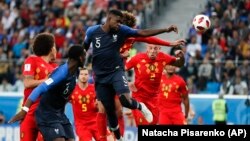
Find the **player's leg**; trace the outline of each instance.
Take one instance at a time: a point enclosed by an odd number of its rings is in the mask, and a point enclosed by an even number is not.
[[[157,102],[156,103],[157,100],[157,96],[156,98],[152,98],[146,102],[145,100],[145,104],[152,113],[153,117],[153,121],[149,124],[152,125],[156,125],[158,123],[159,115],[159,109],[156,104]]]
[[[148,125],[149,123],[145,118],[141,111],[140,111],[136,109],[137,110],[132,110],[132,112],[136,125],[136,126],[141,125]]]
[[[112,132],[113,132],[117,139],[120,139],[120,133],[119,129],[117,116],[115,110],[115,101],[114,103],[115,92],[112,86],[113,85],[102,84],[98,83],[94,83],[96,84],[95,87],[97,95],[98,100],[102,103],[106,112],[109,124],[109,127]]]
[[[38,128],[37,128],[34,116],[28,115],[26,115],[26,116],[22,122],[21,121],[20,128],[20,141],[27,141],[36,140],[38,135]]]
[[[85,126],[81,125],[80,126],[78,125],[76,126],[75,126],[77,137],[78,135],[79,141],[86,141],[84,140],[89,141],[93,140],[92,139],[91,129],[90,131],[89,128]]]
[[[37,141],[44,141],[42,134],[39,132],[38,131]]]
[[[120,103],[121,101],[122,106],[131,109],[139,109],[143,114],[147,120],[147,121],[152,122],[153,118],[152,114],[149,110],[145,105],[144,103],[140,103],[134,99],[132,98],[131,98],[129,89],[128,84],[128,82],[123,71],[117,71],[114,75],[113,79],[112,80],[113,86],[115,90],[119,97]]]
[[[125,125],[123,115],[123,108],[119,100],[119,98],[117,95],[115,98],[115,99],[116,114],[117,114],[119,126],[121,135],[123,136],[124,135]]]
[[[100,141],[107,141],[107,121],[105,109],[102,103],[100,103],[102,102],[98,100],[98,112],[96,121],[97,127],[97,128],[100,138],[99,137]]]

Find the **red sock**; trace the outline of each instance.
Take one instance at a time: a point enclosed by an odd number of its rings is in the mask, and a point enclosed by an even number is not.
[[[118,122],[121,135],[124,136],[125,126],[124,120],[123,116],[119,116],[121,117],[118,117]]]
[[[97,124],[97,128],[100,135],[100,141],[107,141],[107,123],[106,114],[104,113],[98,113],[97,116],[97,122],[96,120]]]

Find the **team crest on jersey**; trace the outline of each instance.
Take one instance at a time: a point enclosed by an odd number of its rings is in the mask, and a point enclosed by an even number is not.
[[[117,40],[117,34],[113,34],[113,42],[116,42]]]
[[[155,65],[151,64],[149,66],[150,71],[155,71],[156,67]]]

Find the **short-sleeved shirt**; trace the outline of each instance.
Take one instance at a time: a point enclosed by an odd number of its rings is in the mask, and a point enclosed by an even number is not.
[[[83,90],[83,89],[80,88],[78,84],[77,84],[71,96],[70,95],[70,99],[73,109],[75,123],[76,127],[78,125],[87,125],[94,124],[96,123],[97,109],[96,105],[95,104],[96,99],[95,88],[93,84],[88,84],[87,88]]]
[[[29,57],[25,60],[22,70],[22,73],[25,77],[25,75],[29,75],[34,77],[34,80],[41,80],[47,78],[57,66],[57,64],[53,63],[49,63],[45,61],[40,57],[34,55]],[[25,88],[24,91],[24,97],[23,104],[24,104],[30,94],[34,88]],[[28,113],[34,115],[34,112],[37,106],[38,106],[39,100],[37,100],[30,108],[30,109]]]
[[[163,75],[162,78],[161,83],[159,96],[158,98],[159,108],[163,110],[163,109],[167,111],[181,112],[182,110],[181,106],[182,100],[182,95],[187,95],[188,93],[188,89],[186,83],[183,79],[183,78],[175,74],[174,75],[168,78],[166,75]]]
[[[94,74],[94,75],[98,77],[95,77],[95,81],[98,82],[100,77],[100,79],[102,79],[106,77],[108,75],[117,70],[124,69],[123,60],[120,55],[120,49],[123,45],[126,39],[129,37],[138,35],[137,30],[135,29],[130,28],[124,25],[120,25],[119,28],[118,32],[114,33],[110,33],[104,32],[101,26],[102,25],[94,25],[96,26],[89,27],[86,32],[86,35],[84,43],[85,47],[89,47],[92,42],[93,50],[93,58],[92,62]]]
[[[176,58],[164,53],[160,52],[159,51],[158,57],[157,55],[156,59],[150,59],[146,53],[140,53],[128,60],[126,64],[126,68],[129,69],[134,68],[135,74],[135,83],[134,83],[138,91],[136,92],[143,94],[141,97],[145,97],[147,98],[151,96],[156,96],[156,94],[158,94],[162,73],[165,66],[165,65],[173,63],[176,59]]]

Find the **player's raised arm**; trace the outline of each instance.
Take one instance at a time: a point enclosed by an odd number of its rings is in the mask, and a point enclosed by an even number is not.
[[[15,122],[23,119],[31,106],[40,96],[40,95],[45,94],[45,92],[52,88],[53,86],[58,84],[59,83],[63,80],[64,80],[67,75],[68,71],[68,65],[66,64],[57,69],[47,80],[36,87],[32,92],[26,101],[23,107],[21,108],[23,109],[12,118],[10,120],[8,123],[13,123]]]
[[[137,31],[139,36],[147,37],[148,36],[152,36],[164,33],[168,33],[173,31],[177,33],[178,33],[178,28],[174,25],[169,26],[171,27],[160,29],[140,29]]]
[[[120,27],[119,27],[121,31],[122,32],[127,35],[127,37],[139,36],[144,37],[152,36],[164,33],[168,33],[173,31],[177,33],[178,33],[178,30],[176,26],[174,25],[169,26],[171,27],[160,29],[134,29],[129,27],[125,25],[120,25]]]

